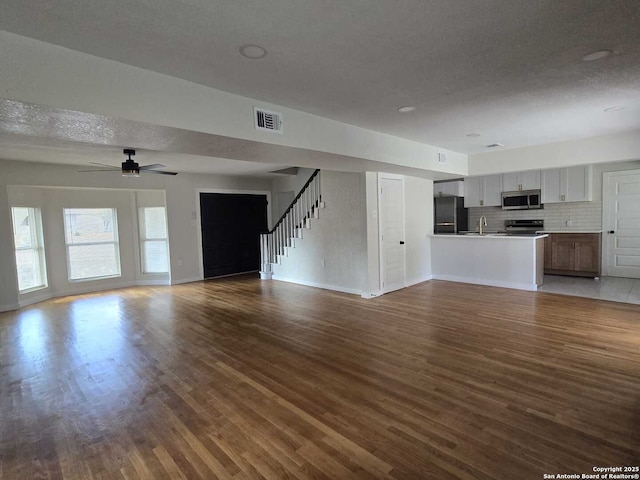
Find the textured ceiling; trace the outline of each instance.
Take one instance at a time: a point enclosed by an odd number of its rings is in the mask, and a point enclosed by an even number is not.
[[[79,0],[44,2],[37,0],[3,0],[0,6],[0,29],[185,79],[216,88],[465,153],[481,152],[486,144],[500,142],[511,148],[618,132],[640,128],[640,0],[559,1],[555,0],[364,0],[308,2],[293,0],[248,0],[237,2],[202,0],[125,0],[118,2]],[[239,46],[258,43],[270,52],[263,60],[249,60],[239,55]],[[614,50],[613,56],[594,62],[581,62],[583,55],[602,48]],[[418,109],[410,114],[398,114],[397,107],[412,104]],[[621,112],[604,113],[605,107],[625,106]],[[467,133],[478,133],[482,136],[468,139]]]
[[[75,111],[24,103],[0,98],[0,159],[67,164],[88,166],[91,161],[117,166],[124,160],[123,146],[137,149],[136,161],[141,164],[162,163],[170,170],[180,172],[261,176],[280,176],[269,172],[291,166],[316,168],[320,165],[331,170],[359,172],[384,170],[389,172],[439,180],[451,178],[449,174],[367,160],[359,158],[229,137]]]
[[[14,160],[47,163],[78,165],[78,170],[99,169],[103,167],[89,164],[93,162],[120,167],[120,163],[126,159],[120,147],[92,144],[82,144],[35,137],[26,137],[15,135],[0,134],[0,158]],[[176,153],[162,152],[146,150],[137,150],[134,160],[141,165],[156,163],[164,164],[167,168],[160,169],[185,173],[191,173],[244,176],[272,178],[280,175],[267,173],[273,170],[281,169],[283,165],[276,165]]]

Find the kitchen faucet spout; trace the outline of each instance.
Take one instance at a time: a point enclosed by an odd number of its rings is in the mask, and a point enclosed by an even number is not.
[[[479,235],[483,235],[483,226],[487,227],[487,219],[485,215],[481,215],[479,219]]]

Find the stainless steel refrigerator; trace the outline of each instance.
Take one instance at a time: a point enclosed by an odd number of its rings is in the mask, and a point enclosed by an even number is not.
[[[468,210],[464,206],[464,198],[453,196],[440,196],[434,198],[434,234],[453,234],[468,230]]]

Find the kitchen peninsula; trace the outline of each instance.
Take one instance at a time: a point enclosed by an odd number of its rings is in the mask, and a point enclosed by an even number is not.
[[[544,234],[537,235],[475,234],[462,235],[435,235],[431,236],[432,254],[432,273],[434,279],[535,291],[543,283],[544,261],[544,238],[548,236]]]

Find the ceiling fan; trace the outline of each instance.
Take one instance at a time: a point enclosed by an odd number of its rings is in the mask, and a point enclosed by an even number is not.
[[[166,167],[162,164],[153,164],[141,166],[131,158],[135,153],[135,149],[124,149],[123,153],[129,157],[121,164],[121,168],[119,168],[109,165],[93,162],[89,162],[90,164],[108,167],[107,169],[83,170],[78,172],[102,172],[121,171],[123,177],[139,177],[141,172],[165,175],[177,175],[177,172],[162,171],[156,169]]]

